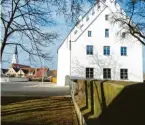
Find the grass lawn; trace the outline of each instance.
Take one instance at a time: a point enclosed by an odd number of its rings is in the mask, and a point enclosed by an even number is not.
[[[1,119],[2,125],[77,125],[77,122],[76,115],[74,111],[74,107],[72,101],[71,103],[71,98],[67,97],[29,97],[19,96],[15,97],[14,96],[10,97],[1,97]]]
[[[92,82],[88,81],[85,85],[85,97],[82,101],[78,99],[78,103],[83,114],[86,120],[88,125],[96,125],[97,123],[101,125],[145,125],[145,119],[144,121],[145,111],[145,83],[141,83],[137,84],[130,82],[125,82],[107,81],[103,82],[99,81],[94,81]]]

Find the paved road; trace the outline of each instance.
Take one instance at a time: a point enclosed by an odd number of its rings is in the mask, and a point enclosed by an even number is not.
[[[18,95],[23,96],[23,95],[27,96],[25,95],[32,96],[66,96],[70,95],[70,90],[68,86],[66,87],[59,87],[51,83],[43,83],[43,84],[40,82],[10,82],[12,83],[8,82],[10,83],[1,83],[1,95],[4,96],[13,96]]]

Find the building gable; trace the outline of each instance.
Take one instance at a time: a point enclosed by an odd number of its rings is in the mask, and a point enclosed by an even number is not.
[[[74,42],[78,41],[76,40],[80,38],[79,37],[90,27],[88,26],[91,26],[94,21],[97,20],[97,19],[108,6],[111,8],[112,8],[113,11],[115,11],[115,6],[116,6],[120,7],[118,3],[117,5],[116,1],[115,3],[114,0],[112,1],[108,0],[103,2],[101,1],[93,6],[76,24],[72,29],[63,42],[58,49],[59,52],[59,49],[69,48],[69,45],[70,41]],[[86,19],[90,18],[89,19],[89,20]]]

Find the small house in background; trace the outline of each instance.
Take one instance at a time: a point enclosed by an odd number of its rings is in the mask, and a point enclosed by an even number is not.
[[[9,68],[8,73],[7,71],[6,75],[12,77],[17,77],[17,72],[21,69],[17,68],[11,68],[13,67]]]
[[[29,69],[21,69],[17,72],[17,76],[20,77],[24,77],[29,73]]]
[[[37,70],[33,76],[33,78],[37,79],[42,78],[48,78],[47,71],[48,73],[49,68],[41,68],[37,69]]]
[[[1,69],[1,77],[3,77],[8,76],[6,74],[8,71],[8,69]]]

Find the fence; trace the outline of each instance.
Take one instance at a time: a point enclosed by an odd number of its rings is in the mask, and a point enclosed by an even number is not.
[[[68,76],[66,76],[66,79],[67,83],[65,83],[70,85],[71,95],[72,99],[75,109],[79,122],[80,125],[87,125],[83,116],[78,105],[77,104],[75,99],[75,95],[77,87],[77,84],[75,82],[71,81],[70,77]]]

